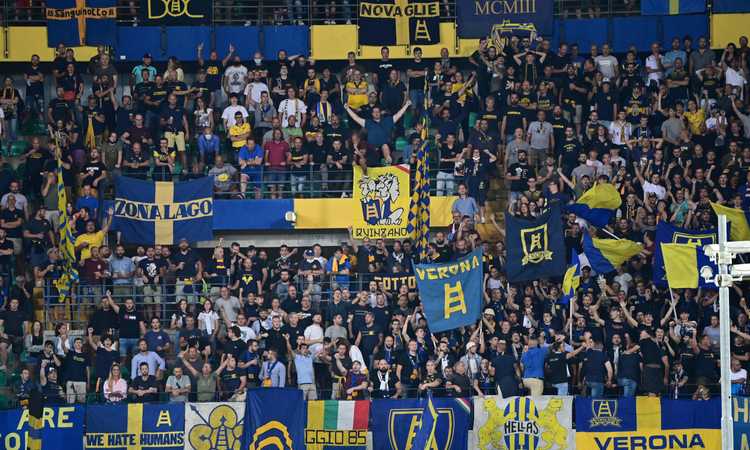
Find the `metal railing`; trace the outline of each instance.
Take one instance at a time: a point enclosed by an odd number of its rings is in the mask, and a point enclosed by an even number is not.
[[[253,2],[239,2],[231,0],[214,0],[212,25],[307,25],[356,23],[358,0],[260,0]],[[556,17],[566,18],[583,17],[603,17],[640,14],[640,0],[555,0],[554,13]],[[46,25],[44,2],[29,2],[23,5],[13,0],[3,0],[2,9],[2,21],[4,25]],[[119,1],[117,7],[117,22],[122,24],[141,25],[140,12],[140,2],[136,0]],[[459,0],[438,0],[440,4],[440,13],[442,21],[453,21],[456,16],[456,7]]]
[[[186,299],[191,309],[201,305],[207,297],[214,301],[220,294],[220,288],[230,284],[230,277],[222,277],[223,283],[211,283],[208,275],[204,275],[204,280],[188,284],[174,282],[148,285],[146,290],[143,283],[135,283],[114,285],[108,282],[94,283],[83,281],[74,288],[72,299],[61,303],[51,281],[46,280],[41,297],[43,304],[37,302],[37,317],[49,330],[57,323],[64,322],[69,323],[76,329],[86,329],[89,320],[108,292],[116,303],[122,307],[126,299],[133,299],[141,312],[147,305],[151,315],[157,315],[165,328],[169,327],[172,314],[177,311],[178,300]],[[354,291],[367,290],[370,282],[376,282],[379,291],[394,298],[387,300],[389,304],[395,303],[399,287],[405,284],[412,292],[417,288],[414,276],[407,273],[387,275],[350,273],[348,280],[338,274],[326,273],[309,278],[300,274],[290,279],[290,284],[297,289],[298,297],[309,296],[313,308],[319,311],[321,306],[329,302],[335,289],[349,290],[353,299]],[[264,307],[269,307],[271,298],[276,298],[279,291],[273,290],[270,280],[272,276],[270,268],[264,293],[268,300],[264,301]]]
[[[263,199],[286,198],[351,198],[353,194],[353,174],[351,166],[341,170],[321,172],[317,166],[297,169],[289,169],[274,171],[264,168],[260,170],[246,181],[241,181],[241,172],[230,180],[215,184],[214,193],[214,199]],[[430,193],[434,196],[448,196],[455,195],[459,183],[464,181],[464,177],[457,175],[451,177],[438,179],[438,169],[430,169]],[[177,181],[196,174],[182,171],[178,173],[162,175],[160,171],[154,170],[150,175],[146,175],[145,179],[157,181]],[[111,192],[107,192],[102,198],[108,199],[112,198]],[[133,174],[125,171],[122,175],[133,176]],[[207,169],[199,174],[210,174]]]

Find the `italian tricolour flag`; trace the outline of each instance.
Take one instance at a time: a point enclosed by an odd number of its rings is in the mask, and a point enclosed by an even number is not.
[[[323,400],[321,401],[308,401],[307,406],[308,410],[307,425],[307,429],[328,430],[341,430],[364,429],[368,429],[369,412],[370,402],[366,400],[350,401],[339,401]]]

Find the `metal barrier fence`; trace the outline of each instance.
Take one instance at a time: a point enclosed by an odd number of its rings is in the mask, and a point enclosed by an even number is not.
[[[37,303],[36,318],[48,329],[61,322],[67,322],[77,329],[86,329],[97,308],[101,306],[101,300],[109,292],[115,303],[121,307],[127,298],[133,298],[139,311],[148,310],[147,319],[157,315],[164,327],[169,327],[172,314],[177,311],[178,300],[186,299],[190,308],[199,308],[206,297],[214,300],[219,297],[221,286],[230,286],[232,281],[227,277],[223,277],[225,282],[220,283],[175,281],[153,285],[138,283],[114,285],[110,283],[88,283],[83,281],[75,288],[72,300],[63,303],[59,302],[57,292],[49,280],[45,285]],[[290,280],[290,285],[295,287],[298,293],[297,297],[309,296],[313,309],[320,311],[321,304],[327,303],[336,289],[347,290],[352,293],[350,298],[354,298],[355,292],[368,289],[371,282],[375,282],[379,292],[386,293],[388,304],[395,304],[399,287],[403,285],[413,291],[417,288],[415,278],[406,274],[382,276],[375,274],[350,274],[347,281],[343,276],[331,273],[310,278],[298,275]],[[272,290],[269,281],[264,306],[269,307],[272,298],[277,298],[278,291]],[[270,269],[268,279],[271,279]]]
[[[233,179],[221,182],[215,186],[215,199],[245,198],[249,199],[272,198],[344,198],[352,196],[353,186],[353,172],[350,166],[344,169],[320,171],[318,167],[308,167],[297,170],[291,170],[271,171],[263,169],[243,180],[241,171]],[[455,195],[458,184],[465,180],[463,176],[444,172],[438,177],[438,169],[431,169],[429,178],[431,195],[444,196]],[[184,172],[163,176],[160,172],[154,171],[151,176],[145,178],[157,181],[176,181],[192,175]],[[106,193],[103,198],[111,199],[110,193]],[[126,171],[123,175],[134,176]],[[200,173],[210,174],[209,170]]]
[[[233,0],[214,0],[212,25],[282,25],[297,24],[302,25],[343,24],[356,22],[358,0],[259,0],[252,2],[240,2]],[[554,12],[557,17],[602,17],[622,15],[636,15],[640,13],[640,0],[554,0],[555,5]],[[2,17],[4,25],[46,25],[44,2],[31,1],[23,2],[12,0],[3,0],[2,9]],[[139,25],[140,0],[117,0],[118,23]],[[439,0],[441,7],[441,18],[446,21],[455,20],[457,0]]]

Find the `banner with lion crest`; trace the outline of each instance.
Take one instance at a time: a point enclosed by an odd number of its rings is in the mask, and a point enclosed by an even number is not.
[[[358,206],[358,213],[353,216],[352,230],[353,238],[360,240],[365,238],[378,239],[403,239],[408,237],[407,226],[408,213],[410,198],[409,165],[394,165],[386,167],[368,168],[366,173],[358,166],[354,166],[353,189],[353,200]]]
[[[481,450],[567,450],[575,449],[575,433],[572,427],[572,414],[573,396],[565,396],[515,397],[505,398],[496,395],[474,398],[474,435],[477,441],[469,447]]]

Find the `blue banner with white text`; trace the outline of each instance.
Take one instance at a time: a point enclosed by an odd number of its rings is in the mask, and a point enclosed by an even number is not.
[[[371,406],[373,445],[373,450],[401,450],[409,448],[420,425],[423,411],[428,399],[383,400],[373,400]],[[435,428],[436,448],[443,450],[466,450],[468,445],[468,431],[470,427],[469,419],[471,411],[471,402],[465,399],[433,398],[433,404],[437,412],[437,424]]]
[[[84,406],[72,406],[45,407],[43,415],[43,425],[41,437],[42,446],[43,450],[82,450],[84,427]],[[0,411],[0,448],[22,450],[27,449],[27,438],[29,431],[29,408],[19,409]]]
[[[184,450],[185,403],[145,404],[136,403],[125,405],[89,405],[86,411],[86,422],[85,449],[129,450],[145,448],[163,450]]]
[[[482,293],[483,272],[482,253],[481,247],[461,259],[447,263],[429,264],[415,264],[415,272],[418,290],[425,314],[431,331],[438,332],[454,329],[474,323],[479,319],[483,300]]]
[[[496,34],[497,30],[503,30],[514,29],[518,31],[533,29],[537,35],[550,36],[553,32],[553,0],[457,0],[457,30],[459,38],[484,38]]]
[[[186,182],[152,182],[119,176],[116,180],[116,196],[114,204],[114,219],[113,228],[121,232],[123,241],[127,243],[173,245],[183,238],[193,242],[213,239],[213,217],[213,176]]]

